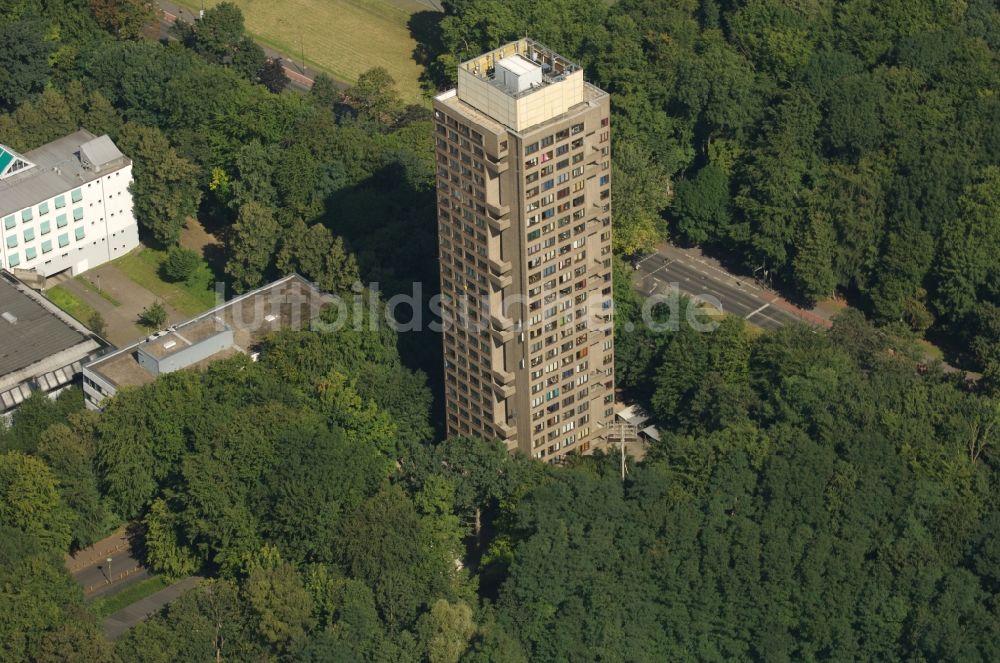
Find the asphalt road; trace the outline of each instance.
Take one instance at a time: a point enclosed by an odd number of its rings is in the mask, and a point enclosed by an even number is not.
[[[113,640],[118,638],[133,626],[144,620],[151,615],[157,613],[166,605],[182,594],[195,586],[202,579],[197,576],[191,576],[175,583],[145,598],[138,601],[109,616],[104,623],[104,633],[107,638]]]
[[[755,326],[768,330],[774,330],[791,323],[804,321],[788,310],[788,305],[780,301],[779,296],[759,288],[747,279],[734,275],[685,253],[682,249],[671,247],[638,260],[635,276],[637,290],[645,297],[656,295],[667,296],[675,286],[683,295],[701,298],[727,314],[740,316]]]

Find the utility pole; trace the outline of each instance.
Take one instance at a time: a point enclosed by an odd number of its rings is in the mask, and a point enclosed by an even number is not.
[[[627,472],[625,447],[627,443],[633,443],[638,442],[638,430],[635,425],[624,422],[617,422],[610,425],[608,429],[607,438],[609,445],[613,440],[617,440],[620,448],[620,464],[621,478],[624,483]]]

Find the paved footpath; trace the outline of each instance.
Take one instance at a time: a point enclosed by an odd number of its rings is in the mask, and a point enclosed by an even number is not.
[[[112,263],[106,263],[89,270],[82,276],[96,286],[100,286],[102,290],[120,303],[116,306],[95,292],[83,286],[75,277],[60,284],[67,290],[100,313],[106,323],[108,340],[118,347],[123,347],[142,338],[147,333],[137,327],[138,317],[142,310],[156,301],[161,300],[155,294],[138,285]],[[175,309],[164,302],[164,307],[167,313],[167,325],[190,317],[179,314]],[[82,321],[85,325],[89,321]]]
[[[65,563],[67,569],[78,583],[82,586],[86,597],[91,598],[116,591],[122,586],[146,575],[145,571],[133,554],[125,528],[123,527],[110,536],[66,558]],[[108,557],[112,559],[111,565],[106,564]]]
[[[109,639],[117,639],[129,629],[158,611],[185,592],[194,587],[203,578],[196,576],[191,576],[169,586],[114,613],[104,620],[104,635]]]

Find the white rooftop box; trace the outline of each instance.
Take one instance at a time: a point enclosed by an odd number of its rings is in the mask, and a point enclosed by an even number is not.
[[[495,79],[507,89],[513,93],[519,93],[529,89],[533,86],[542,84],[542,68],[538,65],[519,54],[500,59],[495,66]]]

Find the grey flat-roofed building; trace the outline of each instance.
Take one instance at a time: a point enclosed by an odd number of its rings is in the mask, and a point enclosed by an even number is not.
[[[215,361],[240,353],[250,353],[269,334],[284,329],[307,329],[331,297],[301,276],[293,274],[230,300],[194,318],[153,334],[132,345],[100,357],[83,367],[84,392],[88,409],[99,409],[104,400],[114,395],[120,387],[139,386],[153,382],[159,375],[185,369],[200,369]]]
[[[61,311],[42,296],[18,281],[9,273],[0,271],[0,413],[9,413],[34,391],[53,392],[67,385],[80,374],[83,362],[106,347],[104,343],[75,320]]]

